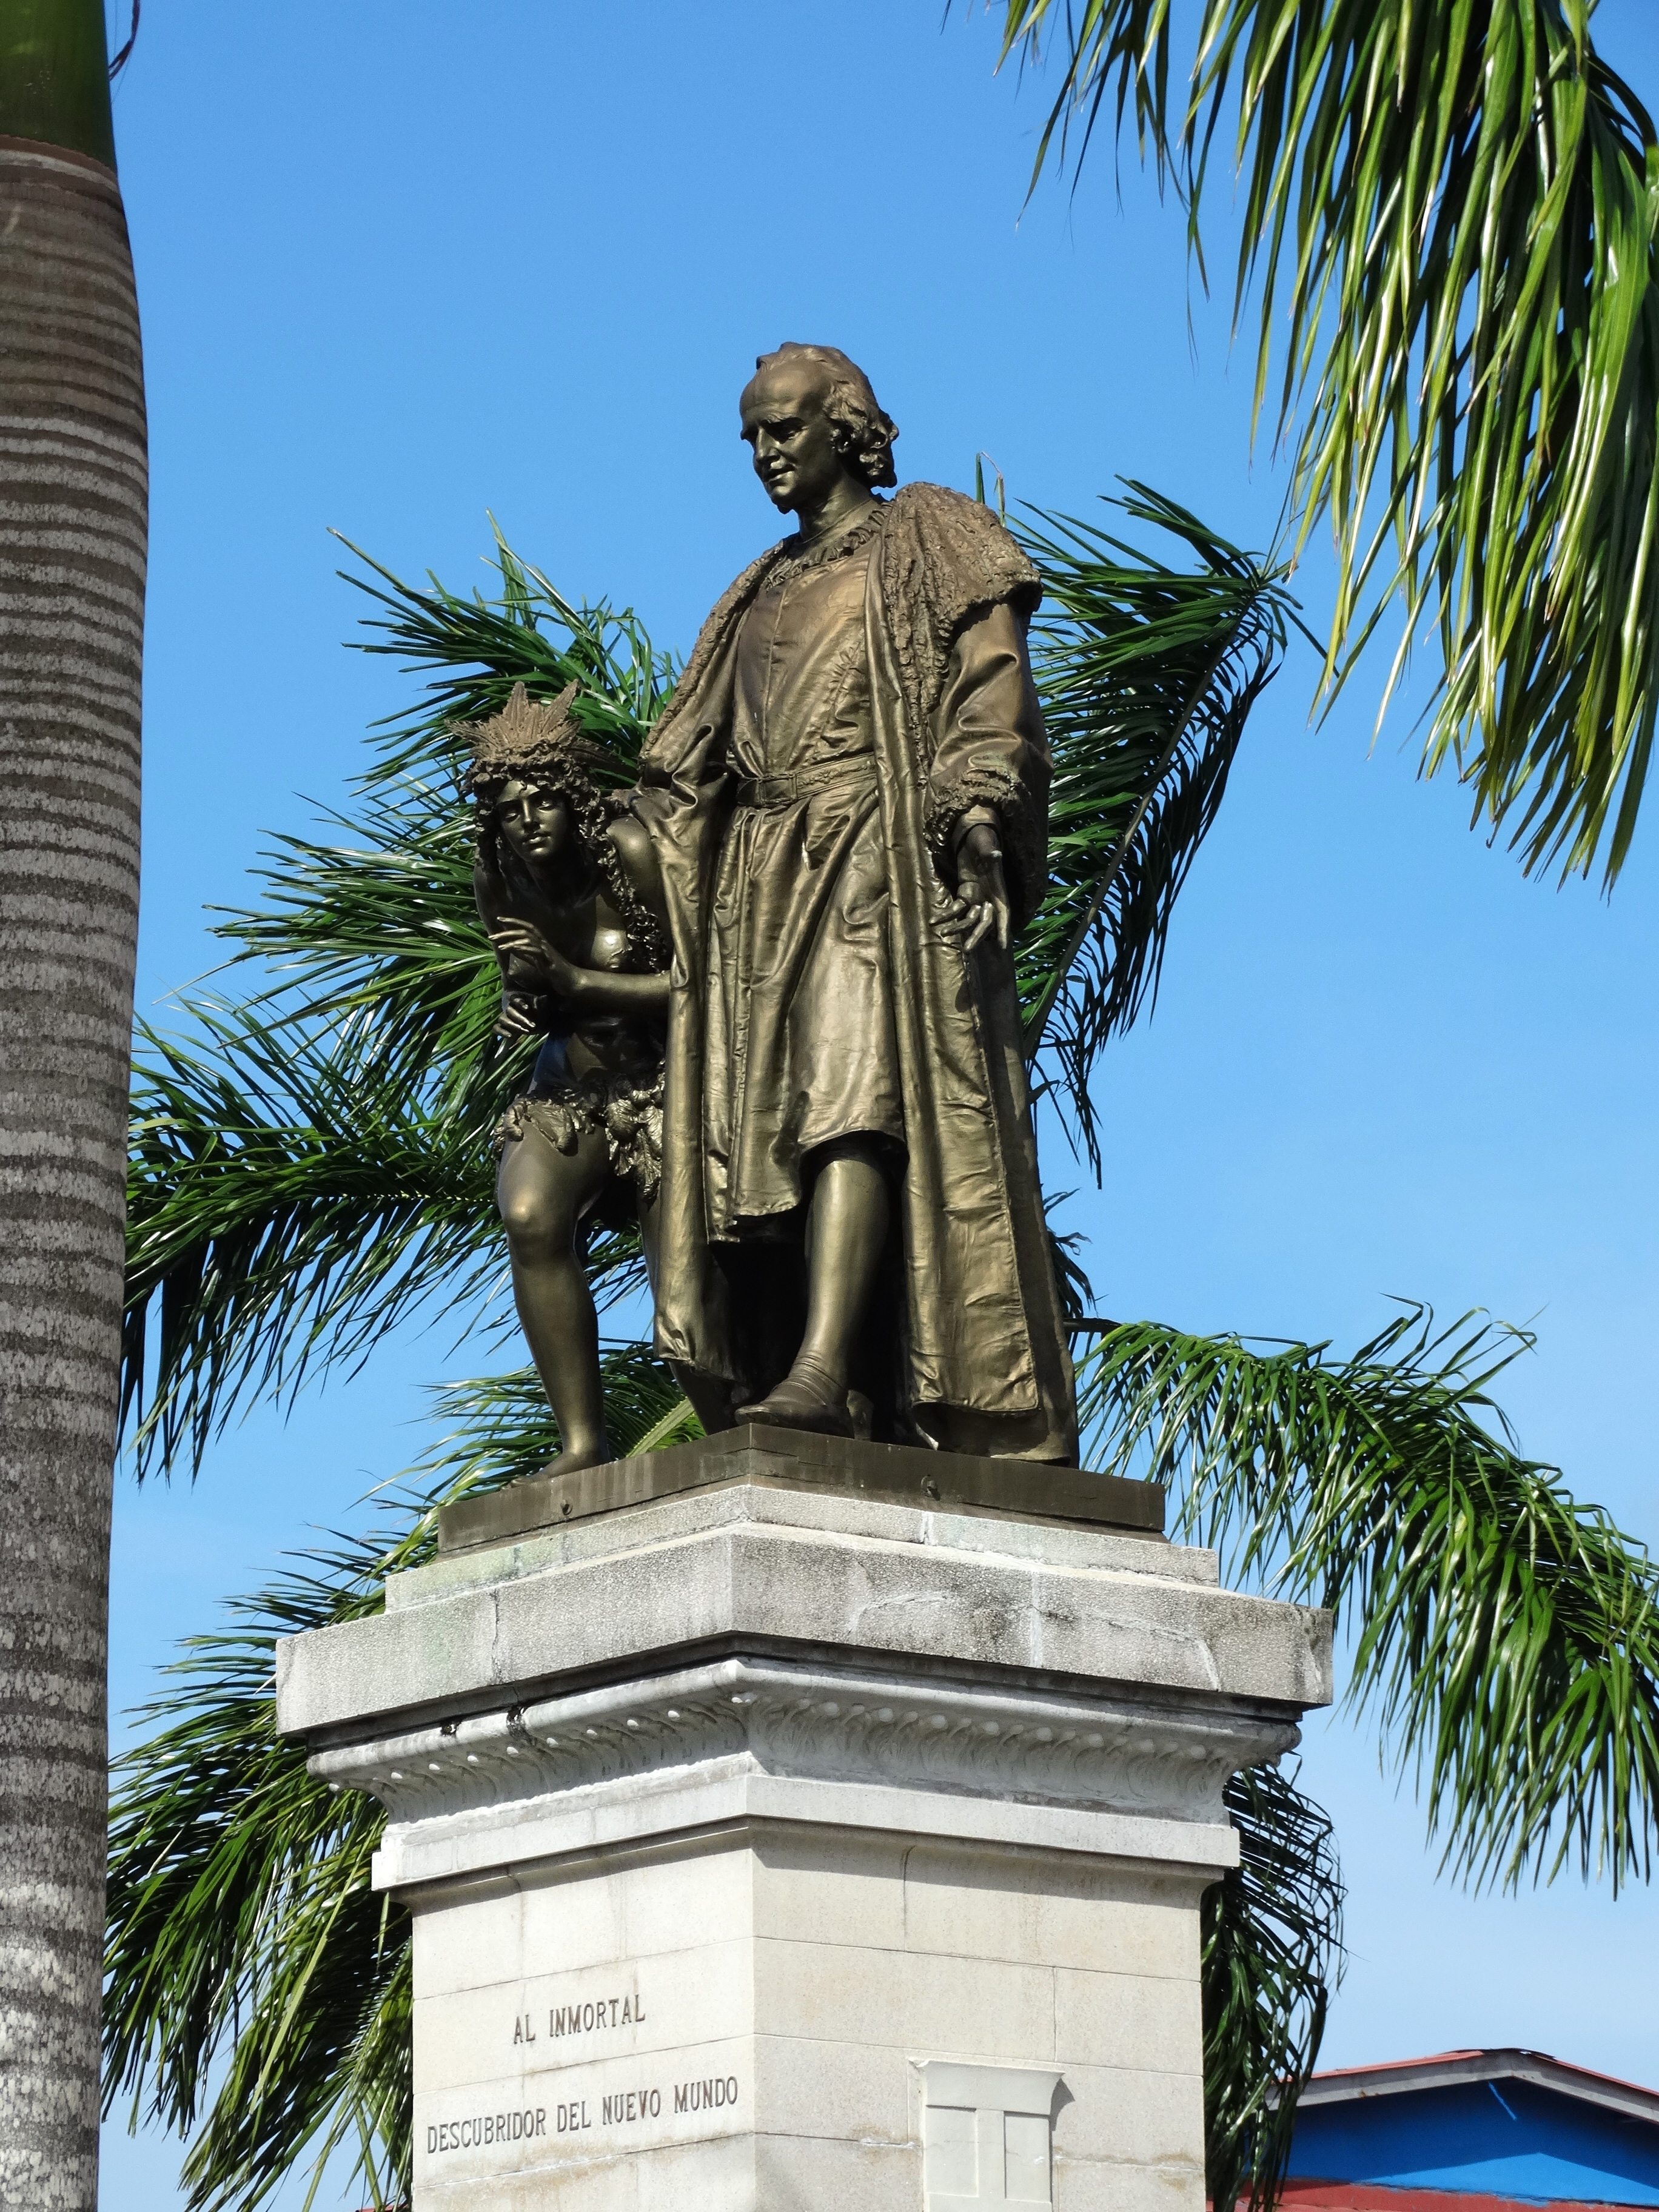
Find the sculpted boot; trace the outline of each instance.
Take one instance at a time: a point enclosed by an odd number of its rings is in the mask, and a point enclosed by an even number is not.
[[[788,1374],[763,1401],[737,1408],[738,1420],[848,1437],[854,1436],[854,1425],[848,1409],[847,1384],[810,1356],[799,1357]]]

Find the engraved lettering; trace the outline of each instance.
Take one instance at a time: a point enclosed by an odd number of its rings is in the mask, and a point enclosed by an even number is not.
[[[548,2008],[548,2033],[554,2039],[643,2022],[646,2014],[637,1988],[628,1993],[572,2002]],[[537,2039],[530,2015],[526,2014],[521,2023],[515,2021],[514,2042],[531,2042]]]
[[[659,2088],[641,2086],[610,2095],[603,2100],[601,2125],[636,2124],[647,2119],[659,2118],[662,2111],[662,2093]]]
[[[505,2113],[472,2115],[464,2119],[429,2125],[427,2130],[427,2149],[429,2155],[525,2140],[546,2134],[547,2112],[545,2107],[525,2108]],[[572,2124],[586,2125],[584,2106],[580,2122]]]
[[[738,2092],[737,2076],[730,2075],[724,2077],[709,2077],[674,2086],[674,2111],[679,2112],[721,2108],[737,2101]]]
[[[426,2148],[428,2157],[467,2149],[517,2145],[550,2134],[569,2135],[590,2131],[594,2124],[587,2099],[574,2097],[551,2108],[542,2106],[472,2114],[463,2118],[430,2124],[426,2130]],[[665,2112],[665,2097],[672,2088],[672,2112],[678,2116],[719,2111],[735,2106],[740,2094],[738,2077],[731,2075],[704,2076],[662,2087],[636,2080],[633,2086],[609,2091],[600,2099],[600,2127],[629,2127],[659,2119]],[[623,2000],[617,1998],[593,2007],[596,2026],[609,2025],[609,2009],[614,2002],[620,2025]],[[588,2008],[567,2008],[573,2025]],[[558,2008],[549,2017],[557,2019]]]

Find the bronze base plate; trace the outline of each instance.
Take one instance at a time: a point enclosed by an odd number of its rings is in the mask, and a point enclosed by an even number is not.
[[[439,1515],[440,1553],[452,1553],[509,1543],[547,1528],[696,1491],[742,1482],[850,1494],[884,1503],[1162,1537],[1165,1494],[1158,1485],[1012,1458],[984,1458],[834,1437],[750,1423],[696,1442],[563,1474],[539,1474],[444,1508]]]

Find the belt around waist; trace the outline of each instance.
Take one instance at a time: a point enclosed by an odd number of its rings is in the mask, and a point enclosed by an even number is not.
[[[734,802],[738,808],[769,808],[781,806],[822,790],[857,783],[873,787],[876,781],[875,755],[869,751],[806,769],[770,776],[743,779],[736,787]]]

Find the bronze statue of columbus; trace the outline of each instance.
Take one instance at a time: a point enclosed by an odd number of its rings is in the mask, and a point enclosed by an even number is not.
[[[799,527],[738,578],[708,617],[673,698],[647,743],[631,809],[653,837],[671,936],[655,1340],[705,1407],[730,1405],[736,1419],[1074,1465],[1078,1439],[1071,1366],[1043,1217],[1010,943],[1044,884],[1049,759],[1024,636],[1041,591],[1036,570],[986,507],[933,484],[892,486],[895,428],[860,369],[835,348],[787,343],[762,359],[741,399],[741,432],[765,491]]]

